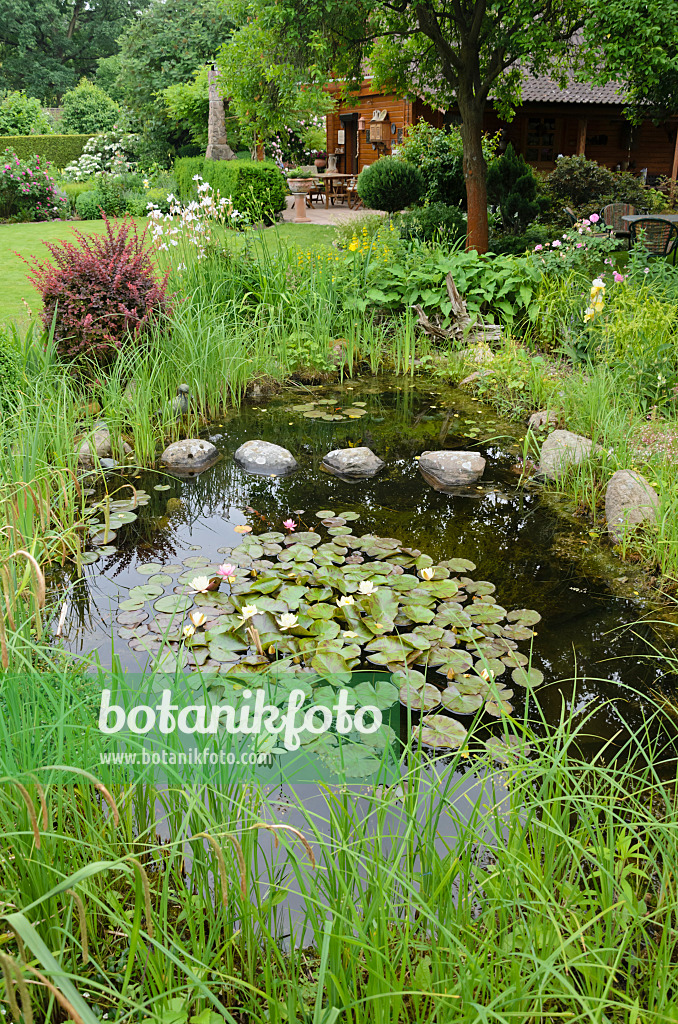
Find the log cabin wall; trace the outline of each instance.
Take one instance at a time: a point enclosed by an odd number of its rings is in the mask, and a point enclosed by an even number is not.
[[[671,175],[676,151],[677,118],[656,127],[649,120],[634,128],[623,116],[621,106],[587,104],[525,103],[511,123],[503,122],[490,106],[485,114],[484,129],[489,134],[502,133],[502,145],[510,143],[536,169],[546,174],[554,168],[557,156],[580,153],[612,169],[618,168],[638,174],[645,167],[651,182],[658,177]],[[327,118],[327,152],[339,150],[338,133],[343,126],[347,140],[337,162],[339,171],[359,171],[379,158],[379,154],[390,155],[408,125],[424,120],[439,128],[459,118],[431,108],[419,99],[411,101],[375,91],[369,79],[348,100],[339,102],[339,86],[329,86],[337,96],[337,107]],[[356,132],[357,117],[364,117],[368,127],[374,109],[388,109],[390,123],[395,125],[395,132],[384,147],[375,148],[367,139],[367,131]],[[342,115],[355,115],[355,120],[340,120]],[[351,151],[350,134],[355,140],[355,155]]]

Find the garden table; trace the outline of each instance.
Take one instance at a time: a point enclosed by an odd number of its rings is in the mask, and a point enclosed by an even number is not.
[[[674,224],[678,225],[678,214],[638,214],[634,215],[622,215],[622,220],[631,223],[641,220],[651,220],[668,221]]]
[[[330,198],[338,194],[332,192],[332,186],[333,182],[339,184],[344,181],[355,178],[355,174],[335,172],[326,172],[318,175],[318,180],[322,181],[324,185],[325,195],[325,209],[329,208],[330,202]]]

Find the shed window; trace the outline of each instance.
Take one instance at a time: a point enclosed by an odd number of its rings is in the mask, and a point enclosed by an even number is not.
[[[527,123],[527,130],[525,152],[525,157],[528,162],[538,164],[555,162],[556,148],[556,117],[529,117]]]

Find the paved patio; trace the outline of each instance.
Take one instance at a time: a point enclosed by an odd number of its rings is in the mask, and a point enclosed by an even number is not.
[[[306,215],[310,224],[337,226],[359,220],[366,215],[378,214],[378,211],[362,209],[353,210],[344,205],[331,206],[327,209],[319,203],[315,203],[310,207],[306,206]],[[283,222],[294,222],[295,217],[294,210],[294,196],[287,196],[287,210],[283,212],[282,218]]]

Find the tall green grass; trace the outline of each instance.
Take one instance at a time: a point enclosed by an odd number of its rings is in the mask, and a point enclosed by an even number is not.
[[[678,895],[676,765],[674,749],[664,746],[672,722],[647,700],[644,726],[626,727],[587,758],[596,708],[578,710],[564,701],[559,725],[548,727],[544,721],[496,724],[501,735],[516,736],[516,748],[499,767],[484,750],[481,730],[462,749],[428,767],[411,754],[401,785],[390,791],[325,788],[314,803],[305,792],[291,793],[285,814],[274,796],[218,775],[206,786],[133,787],[108,791],[82,769],[77,777],[56,765],[27,774],[6,773],[0,793],[0,898],[4,907],[4,1000],[26,993],[36,1019],[48,1024],[65,1019],[135,1021],[240,1021],[316,1024],[340,1019],[356,1024],[501,1021],[666,1022],[673,1019],[678,972],[676,922]],[[629,691],[609,713],[622,717]],[[63,701],[75,698],[66,680]]]

